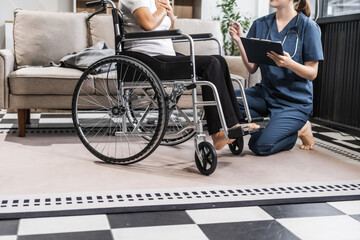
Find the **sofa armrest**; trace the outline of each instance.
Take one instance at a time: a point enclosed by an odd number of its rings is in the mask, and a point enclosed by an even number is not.
[[[233,81],[235,80],[233,79],[238,80],[242,83],[243,87],[245,87],[246,81],[246,79],[241,76],[233,74],[230,74],[232,79],[232,85],[233,83],[234,90],[236,90],[240,89],[240,87],[236,81]]]
[[[9,75],[14,69],[15,60],[14,55],[12,51],[7,49],[1,49],[0,52],[0,108],[8,108],[9,103],[8,102],[9,94],[8,77]]]
[[[248,79],[247,80],[247,87],[251,87],[257,85],[255,84],[260,83],[262,78],[260,68],[258,68],[256,72],[252,74],[250,74]]]
[[[241,57],[239,56],[224,56],[225,59],[228,65],[230,73],[236,75],[238,75],[245,79],[248,79],[248,72],[245,66],[242,61]]]
[[[238,75],[246,79],[246,84],[245,82],[244,87],[251,87],[255,85],[261,81],[261,72],[259,68],[254,74],[249,74],[249,73],[244,65],[240,56],[224,56],[224,57],[227,62],[229,69],[230,73],[233,74]]]

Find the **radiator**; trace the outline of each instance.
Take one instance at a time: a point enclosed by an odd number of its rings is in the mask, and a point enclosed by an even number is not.
[[[320,62],[318,76],[314,83],[314,106],[313,117],[322,120],[342,126],[347,126],[350,128],[360,130],[360,17],[356,16],[355,20],[350,18],[348,21],[328,22],[319,23],[322,31],[322,41],[324,52],[324,61]]]

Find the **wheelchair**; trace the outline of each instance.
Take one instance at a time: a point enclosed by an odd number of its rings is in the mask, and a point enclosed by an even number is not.
[[[217,164],[217,154],[212,144],[206,141],[206,136],[203,131],[204,121],[203,106],[216,106],[218,111],[222,127],[227,139],[236,139],[229,147],[232,153],[237,155],[241,153],[244,145],[243,136],[250,133],[249,129],[241,127],[228,129],[226,125],[216,87],[211,82],[199,80],[195,73],[194,41],[216,41],[211,34],[202,34],[192,35],[182,34],[180,30],[172,30],[132,33],[124,34],[122,14],[111,0],[99,0],[86,3],[86,7],[101,7],[87,18],[89,19],[99,13],[111,7],[115,37],[115,55],[100,60],[91,65],[81,76],[74,91],[72,102],[72,118],[78,136],[85,147],[98,158],[108,163],[125,165],[141,161],[150,155],[160,144],[170,146],[182,143],[194,137],[195,151],[195,162],[198,169],[203,175],[210,175],[215,171]],[[154,39],[170,38],[175,42],[188,42],[190,49],[189,61],[172,63],[162,63],[147,55],[138,52],[122,51],[124,43],[128,41]],[[215,101],[198,101],[196,86],[208,86],[212,89]],[[188,90],[192,91],[192,101],[193,107],[189,109],[181,109],[178,104],[183,93]],[[245,95],[243,86],[239,79],[234,78],[242,93],[241,99],[244,103],[248,123],[252,122]],[[179,68],[183,69],[180,74],[173,70]]]

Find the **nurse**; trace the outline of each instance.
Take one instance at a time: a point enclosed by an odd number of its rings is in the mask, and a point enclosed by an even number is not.
[[[231,24],[229,33],[238,46],[244,63],[248,71],[252,74],[260,67],[262,78],[261,83],[245,90],[252,117],[270,117],[270,121],[266,128],[254,133],[249,140],[249,147],[255,154],[264,156],[292,149],[296,142],[298,135],[303,142],[302,149],[312,149],[314,142],[311,130],[311,126],[308,120],[313,108],[313,96],[312,81],[316,78],[318,69],[318,62],[323,59],[320,27],[310,19],[310,7],[307,0],[297,0],[294,8],[294,0],[270,0],[270,6],[276,8],[276,12],[255,20],[247,34],[247,38],[259,38],[282,42],[284,55],[280,55],[274,52],[270,52],[266,55],[273,60],[277,66],[250,63],[247,58],[246,53],[240,38],[243,33],[240,24]],[[244,110],[243,104],[239,102],[242,112]]]

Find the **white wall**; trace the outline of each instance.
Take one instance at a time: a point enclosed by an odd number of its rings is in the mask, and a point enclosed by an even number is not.
[[[237,3],[240,13],[249,16],[253,19],[255,19],[261,16],[266,15],[269,13],[269,0],[237,0]],[[216,7],[217,3],[221,1],[222,0],[202,0],[202,9],[201,18],[204,19],[212,19],[212,17],[216,17],[216,16],[220,15],[220,10]]]
[[[13,13],[14,9],[19,8],[33,10],[57,11],[73,12],[73,0],[0,0],[0,49],[5,48],[5,20],[13,20]]]
[[[259,17],[269,14],[271,12],[275,12],[276,9],[270,8],[269,4],[270,0],[237,0],[238,7],[240,12],[249,16],[254,20]],[[213,17],[219,16],[220,14],[220,10],[216,7],[217,3],[221,1],[222,0],[201,0],[202,2],[202,7],[201,18],[210,20]],[[316,0],[309,0],[309,1],[311,8],[311,13],[312,11],[311,17],[314,18],[316,9],[315,8],[315,4]]]

